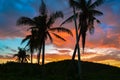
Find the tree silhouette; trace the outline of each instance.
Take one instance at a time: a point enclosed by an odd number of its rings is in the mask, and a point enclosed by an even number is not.
[[[74,22],[76,35],[76,48],[78,51],[78,74],[80,79],[80,72],[81,74],[80,68],[81,70],[80,66],[81,68],[80,61],[80,50],[79,43],[77,43],[79,39],[78,38],[78,31],[77,20],[76,19],[78,14],[76,12],[76,6],[77,2],[73,0],[69,0],[70,7],[72,7],[73,11],[73,15],[71,16],[63,22],[62,22],[61,26],[67,22],[75,21]]]
[[[48,13],[45,3],[44,4],[43,0],[40,1],[42,1],[41,5],[39,9],[39,16],[33,18],[33,19],[25,17],[20,17],[22,18],[18,19],[17,24],[20,25],[29,25],[30,27],[29,29],[33,30],[34,29],[36,30],[36,34],[33,36],[37,39],[32,42],[36,41],[37,43],[37,49],[39,49],[38,56],[37,54],[38,61],[38,65],[40,61],[40,54],[42,49],[42,65],[44,65],[45,48],[45,41],[49,38],[51,42],[53,42],[52,35],[53,35],[57,38],[62,39],[60,40],[66,41],[65,39],[58,35],[59,34],[54,33],[55,31],[60,32],[66,32],[71,35],[72,35],[72,32],[68,29],[61,27],[54,27],[53,25],[58,18],[63,18],[63,13],[60,11],[58,11],[49,15],[48,15],[47,11]]]
[[[79,25],[78,25],[80,30],[78,38],[78,40],[76,44],[72,58],[73,59],[75,59],[75,56],[77,48],[77,43],[79,43],[80,37],[82,38],[82,44],[83,52],[84,54],[84,50],[86,38],[86,33],[89,29],[90,34],[93,34],[94,32],[94,22],[97,21],[95,22],[100,23],[100,21],[94,16],[100,16],[104,14],[96,9],[96,8],[100,6],[102,3],[103,5],[104,0],[96,0],[96,1],[92,3],[92,0],[87,0],[89,1],[83,0],[78,0],[78,4],[76,6],[78,10],[80,10],[82,11],[78,13],[79,15],[78,14],[79,21]]]
[[[38,43],[36,42],[38,42],[36,37],[37,31],[34,29],[32,29],[31,32],[31,34],[26,36],[22,41],[21,44],[25,42],[26,41],[28,41],[25,47],[25,49],[28,45],[28,50],[30,51],[31,55],[31,64],[33,61],[33,54],[35,49],[36,51],[38,47]]]
[[[78,47],[79,43],[80,37],[82,38],[82,43],[83,53],[84,51],[85,44],[86,38],[86,33],[88,29],[91,34],[94,33],[94,21],[97,21],[99,24],[100,22],[95,16],[103,15],[103,13],[97,10],[96,11],[96,7],[100,6],[104,1],[105,0],[97,0],[93,2],[91,1],[93,0],[69,0],[70,4],[72,4],[74,10],[73,11],[75,11],[75,9],[77,9],[77,13],[74,12],[74,14],[74,15],[73,15],[64,21],[61,25],[65,24],[66,22],[70,22],[74,20],[74,23],[76,19],[75,20],[75,15],[76,17],[77,19],[78,17],[79,22],[78,26],[79,28],[78,30],[76,29],[76,41],[77,39],[76,43],[72,58],[73,61],[75,58],[76,51],[78,50],[78,67],[81,67],[80,66],[80,60],[79,45]],[[76,25],[76,24],[75,22],[75,29],[77,26]],[[79,76],[80,74],[82,72],[79,72]],[[78,69],[80,70],[79,68]]]
[[[13,54],[15,55],[12,57],[17,57],[17,59],[16,60],[21,63],[27,63],[29,60],[29,55],[26,54],[26,50],[21,48],[18,48],[19,50],[17,54]]]

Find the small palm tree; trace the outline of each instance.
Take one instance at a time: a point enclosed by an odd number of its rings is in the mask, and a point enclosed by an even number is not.
[[[65,39],[58,35],[59,34],[54,33],[55,31],[60,32],[66,32],[71,35],[72,35],[72,32],[68,29],[61,27],[53,27],[53,25],[58,18],[63,18],[63,15],[61,11],[58,11],[49,15],[47,13],[47,9],[45,3],[44,4],[43,0],[40,1],[42,1],[39,11],[39,16],[33,18],[33,19],[25,17],[21,17],[17,22],[18,25],[28,25],[33,27],[28,28],[32,30],[35,29],[37,33],[33,36],[37,39],[33,41],[32,43],[35,41],[37,42],[37,49],[39,49],[38,58],[38,65],[40,61],[40,54],[42,49],[42,65],[44,65],[45,48],[45,41],[49,38],[51,42],[53,41],[52,36],[53,35],[58,38],[64,41],[66,41]]]
[[[13,58],[14,57],[17,57],[17,61],[21,63],[27,63],[29,60],[29,55],[26,54],[26,50],[21,48],[17,48],[19,49],[18,54],[14,54]]]

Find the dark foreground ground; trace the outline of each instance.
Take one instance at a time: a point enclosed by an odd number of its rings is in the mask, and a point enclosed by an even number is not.
[[[0,80],[78,80],[77,69],[77,62],[76,60],[74,64],[71,60],[66,60],[64,61],[54,62],[46,64],[43,66],[42,66],[35,64],[27,64],[13,63],[11,62],[12,63],[2,64],[0,66]],[[107,65],[100,64],[88,62],[82,62],[82,79],[80,80],[120,80],[120,68],[114,67]]]

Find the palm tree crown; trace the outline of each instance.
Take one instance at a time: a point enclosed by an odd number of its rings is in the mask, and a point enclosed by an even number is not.
[[[104,0],[97,0],[93,2],[92,0],[68,0],[70,1],[72,6],[75,6],[76,10],[77,8],[77,13],[73,15],[64,21],[61,25],[65,24],[67,22],[72,22],[70,21],[74,20],[74,15],[75,15],[77,19],[78,17],[79,22],[78,27],[79,25],[79,38],[80,40],[80,36],[82,36],[82,45],[84,51],[86,37],[86,33],[89,29],[90,34],[93,34],[94,32],[94,22],[95,20],[98,24],[99,23],[101,22],[94,16],[100,16],[104,14],[96,9],[96,8],[100,6],[102,3],[103,5]],[[79,42],[79,40],[77,41]]]
[[[61,32],[66,32],[71,35],[72,35],[72,32],[68,29],[61,27],[54,27],[53,25],[58,18],[63,18],[63,13],[60,11],[58,11],[49,15],[48,15],[47,11],[48,13],[45,3],[42,1],[44,0],[42,0],[41,7],[40,5],[39,12],[39,16],[34,17],[33,19],[25,17],[21,17],[17,22],[18,25],[27,25],[31,26],[29,29],[29,30],[36,31],[35,36],[32,32],[31,36],[30,34],[28,39],[26,36],[26,39],[22,42],[24,42],[24,41],[29,39],[30,42],[30,38],[32,41],[32,37],[34,39],[33,42],[30,43],[34,46],[32,47],[34,47],[38,49],[39,49],[38,58],[41,58],[40,57],[41,48],[43,50],[42,53],[43,51],[42,56],[43,54],[42,58],[43,58],[42,64],[44,64],[44,55],[45,45],[45,41],[49,38],[52,43],[53,40],[51,35],[53,35],[58,38],[64,41],[66,41],[65,39],[58,35],[59,34],[54,33],[54,31]],[[37,44],[33,45],[35,41],[35,43]],[[38,59],[38,63],[39,63],[39,59]]]
[[[92,3],[92,0],[87,0],[89,1],[83,0],[79,0],[78,5],[76,7],[82,11],[79,13],[79,22],[80,34],[78,34],[82,36],[82,43],[83,51],[85,46],[86,34],[87,30],[89,30],[90,34],[93,34],[94,32],[94,21],[97,21],[99,23],[101,22],[94,16],[99,16],[103,15],[103,13],[97,10],[96,11],[96,7],[100,6],[104,1],[105,0],[96,0],[96,1]]]
[[[17,48],[19,49],[18,54],[13,54],[15,55],[12,57],[17,57],[17,61],[21,63],[25,63],[29,61],[29,55],[26,54],[26,50],[21,48]]]

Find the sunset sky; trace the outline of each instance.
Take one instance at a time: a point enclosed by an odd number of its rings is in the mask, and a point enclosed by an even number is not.
[[[105,3],[98,8],[96,8],[104,13],[104,15],[97,18],[101,21],[101,24],[95,24],[95,33],[92,35],[91,36],[88,32],[87,35],[87,39],[86,43],[85,54],[82,54],[82,58],[86,60],[96,61],[109,60],[114,60],[119,61],[120,59],[120,0],[105,0]],[[16,26],[16,21],[22,16],[24,16],[32,18],[38,15],[38,11],[41,1],[42,0],[0,0],[0,53],[1,57],[4,56],[10,56],[13,54],[17,53],[18,49],[18,47],[23,47],[26,45],[24,44],[21,45],[21,40],[28,34],[27,32],[27,28],[29,27]],[[53,44],[49,43],[49,41],[47,41],[46,50],[46,54],[48,54],[48,56],[53,54],[56,55],[65,55],[68,57],[67,55],[72,55],[75,43],[75,32],[73,23],[69,23],[62,26],[71,29],[72,33],[73,31],[74,36],[72,37],[67,34],[63,33],[58,33],[62,36],[68,41],[64,42],[63,42],[55,38]],[[68,17],[73,14],[72,11],[73,10],[69,8],[68,0],[44,0],[48,8],[48,11],[52,13],[52,12],[59,11],[63,11],[64,15],[64,18],[62,19],[57,20],[56,24],[53,25],[56,26],[57,26]],[[62,58],[64,57],[59,57]]]

